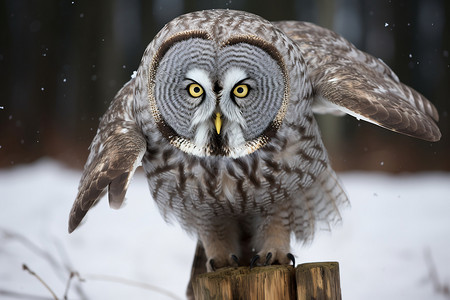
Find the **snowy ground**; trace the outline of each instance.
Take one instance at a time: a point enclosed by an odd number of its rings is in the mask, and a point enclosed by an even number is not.
[[[106,201],[102,201],[88,215],[86,222],[70,236],[67,232],[68,214],[76,193],[80,172],[65,168],[55,162],[44,160],[32,165],[17,167],[11,170],[0,170],[0,299],[19,299],[16,293],[28,295],[22,299],[52,299],[50,294],[39,281],[21,268],[24,263],[47,283],[62,300],[70,270],[77,271],[86,282],[73,279],[68,299],[175,299],[152,289],[130,285],[137,282],[164,289],[182,299],[189,275],[195,242],[177,227],[165,224],[153,204],[143,175],[137,174],[127,194],[128,202],[120,211],[110,210]],[[339,261],[343,299],[449,299],[450,273],[450,173],[428,173],[398,176],[368,173],[348,173],[341,176],[353,206],[343,213],[344,223],[332,232],[320,232],[312,244],[306,247],[295,246],[296,262]],[[31,295],[45,298],[33,298]]]

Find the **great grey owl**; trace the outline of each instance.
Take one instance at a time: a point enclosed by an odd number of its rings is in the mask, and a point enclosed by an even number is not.
[[[291,233],[300,241],[309,241],[318,228],[330,226],[340,220],[339,210],[348,200],[330,164],[313,113],[347,114],[397,132],[429,141],[438,141],[441,135],[436,123],[438,116],[436,108],[418,92],[403,84],[388,66],[381,61],[357,49],[350,43],[335,33],[310,23],[295,21],[270,22],[253,14],[229,10],[208,10],[183,15],[168,23],[156,36],[146,49],[136,75],[119,91],[102,119],[93,142],[70,216],[69,231],[73,231],[107,188],[111,208],[120,208],[135,169],[142,164],[154,200],[166,220],[174,219],[198,238],[198,254],[205,257],[203,267],[209,271],[226,266],[248,265],[289,264],[295,260],[290,251]]]

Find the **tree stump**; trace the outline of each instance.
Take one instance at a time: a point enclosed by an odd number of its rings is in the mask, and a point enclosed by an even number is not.
[[[295,269],[291,266],[274,266],[256,267],[252,269],[248,267],[230,268],[224,268],[214,272],[202,274],[196,277],[193,283],[194,296],[196,300],[219,299],[230,300],[235,299],[256,300],[273,299],[302,300],[306,299],[325,300],[341,300],[339,273],[339,267],[337,262],[325,262],[323,263],[311,263],[299,265]]]

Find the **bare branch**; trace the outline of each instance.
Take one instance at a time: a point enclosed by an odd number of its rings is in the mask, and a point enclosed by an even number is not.
[[[58,252],[61,259],[57,259],[54,255],[45,249],[41,248],[25,236],[15,232],[0,228],[0,240],[13,240],[17,241],[36,255],[44,259],[52,268],[55,273],[59,275],[59,279],[65,283],[65,291],[62,299],[67,300],[68,298],[69,291],[75,289],[79,297],[83,299],[88,299],[79,284],[74,286],[73,279],[77,278],[79,282],[87,281],[80,276],[78,272],[74,271],[68,255],[63,246],[59,243],[55,243]],[[131,280],[115,276],[105,275],[90,275],[87,279],[113,282],[135,287],[137,287],[153,291],[173,299],[179,300],[181,298],[169,291],[150,284]],[[39,280],[51,294],[53,298],[44,298],[37,296],[28,296],[30,295],[4,290],[0,290],[0,295],[13,295],[18,298],[27,299],[52,299],[57,300],[59,299],[50,287],[45,283],[43,279],[34,272],[28,268],[27,264],[23,264],[23,269]],[[0,243],[0,245],[4,245],[4,243]],[[67,274],[70,276],[67,278]]]
[[[4,239],[16,240],[23,245],[23,246],[31,251],[38,256],[42,257],[46,261],[47,261],[57,274],[61,275],[60,276],[64,274],[64,278],[66,273],[61,266],[61,264],[47,251],[42,249],[29,239],[25,236],[17,232],[13,232],[5,229],[0,228],[0,233],[4,233],[3,234]]]
[[[70,285],[73,278],[76,277],[77,277],[79,281],[83,282],[85,281],[84,279],[80,277],[79,273],[77,272],[72,271],[70,274],[70,275],[67,282],[65,291],[64,296],[63,295],[64,300],[67,300],[68,298],[68,293],[70,289]]]
[[[66,284],[66,288],[65,299],[67,299],[67,295],[70,287],[74,269],[71,265],[69,256],[62,245],[57,241],[55,241],[55,245],[60,258],[58,259],[49,251],[40,247],[27,237],[17,232],[11,231],[6,229],[0,228],[0,240],[9,240],[16,241],[29,250],[37,256],[40,257],[50,265],[54,272],[62,282]],[[88,299],[80,284],[71,288],[74,289],[77,295],[83,299]],[[78,275],[75,271],[79,280],[83,281]],[[3,247],[6,243],[0,243]],[[66,279],[68,274],[70,278]]]
[[[33,271],[31,269],[27,268],[29,267],[25,264],[22,265],[23,270],[27,271],[30,274],[40,281],[44,286],[52,295],[55,300],[58,300],[58,298],[54,292],[53,291],[42,278]]]

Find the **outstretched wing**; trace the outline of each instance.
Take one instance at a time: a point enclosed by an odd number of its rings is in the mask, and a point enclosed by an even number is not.
[[[352,44],[334,32],[310,23],[294,21],[273,22],[277,27],[290,37],[299,47],[302,55],[308,65],[309,75],[313,83],[315,95],[313,109],[314,113],[346,113],[355,117],[403,134],[430,141],[440,140],[441,134],[436,124],[439,117],[436,108],[422,95],[413,89],[400,82],[397,76],[386,64],[370,55],[359,50]]]
[[[140,164],[143,156],[146,150],[146,141],[134,119],[133,106],[133,84],[134,80],[130,80],[117,94],[101,121],[96,135],[90,147],[90,154],[86,163],[82,177],[79,185],[77,198],[74,203],[70,214],[69,225],[69,232],[72,232],[79,224],[87,212],[95,203],[100,197],[104,190],[108,187],[109,203],[112,208],[119,208],[123,201],[127,189],[135,170]]]

